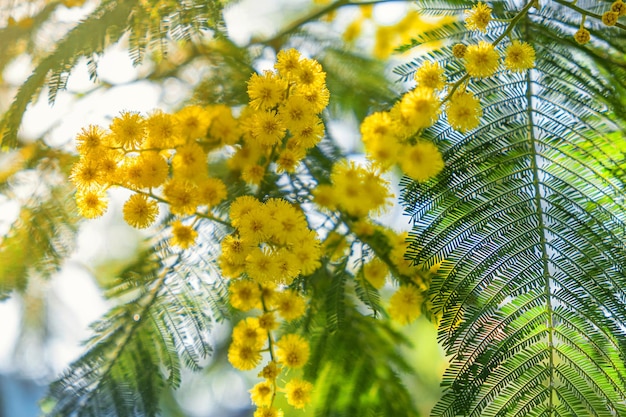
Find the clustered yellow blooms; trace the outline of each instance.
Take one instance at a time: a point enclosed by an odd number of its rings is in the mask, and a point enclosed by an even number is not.
[[[417,181],[424,182],[437,175],[444,167],[443,157],[436,145],[431,142],[421,138],[421,131],[433,125],[444,111],[448,122],[453,129],[465,133],[477,127],[482,116],[482,109],[479,99],[468,89],[469,79],[490,77],[498,71],[502,58],[492,43],[481,41],[473,45],[456,44],[452,50],[454,57],[463,60],[467,76],[453,84],[448,84],[444,69],[438,62],[426,61],[417,69],[414,76],[416,87],[404,94],[391,110],[384,112],[376,112],[365,118],[360,128],[366,152],[375,165],[384,171],[398,164],[406,175]],[[534,67],[535,51],[528,43],[515,40],[508,45],[504,53],[504,67],[513,72],[525,71]],[[491,19],[491,9],[484,3],[480,2],[467,11],[466,22],[468,29],[486,32]]]
[[[319,206],[334,210],[339,210],[353,217],[364,217],[373,212],[381,211],[389,205],[393,196],[389,189],[389,183],[380,176],[376,169],[360,166],[354,163],[343,160],[334,164],[330,176],[331,184],[319,184],[314,191],[315,201]]]
[[[221,179],[210,176],[207,167],[208,150],[228,143],[229,138],[222,135],[206,136],[221,110],[220,106],[209,107],[189,106],[172,115],[157,111],[146,117],[134,112],[123,112],[112,120],[108,130],[93,125],[83,129],[76,138],[80,158],[73,167],[70,178],[77,188],[76,199],[78,210],[83,217],[94,218],[101,216],[107,209],[107,190],[112,187],[123,187],[133,192],[122,208],[124,219],[130,225],[137,228],[146,228],[154,223],[159,213],[159,203],[167,204],[171,213],[177,216],[171,222],[173,244],[185,249],[194,244],[197,233],[191,224],[185,224],[187,216],[202,212],[207,212],[227,196],[226,186]]]
[[[609,27],[614,26],[617,24],[620,17],[626,15],[626,3],[622,0],[616,0],[611,4],[611,8],[602,14],[601,20],[604,25]],[[579,29],[574,33],[574,38],[577,43],[582,45],[588,43],[591,39],[591,33],[584,27],[585,17],[587,16],[583,16]]]
[[[291,369],[300,369],[307,363],[310,355],[309,342],[303,337],[294,333],[285,334],[276,341],[275,331],[280,325],[277,315],[284,321],[293,321],[303,316],[306,310],[306,300],[303,295],[282,285],[278,285],[271,280],[265,280],[261,283],[254,279],[242,278],[231,281],[229,289],[231,306],[246,312],[256,310],[258,314],[240,321],[233,329],[232,342],[228,351],[228,359],[235,368],[245,371],[255,369],[263,360],[262,352],[266,352],[270,356],[258,376],[264,379],[250,390],[251,400],[258,407],[254,416],[281,415],[283,411],[272,406],[277,392],[284,392],[288,403],[296,408],[303,408],[310,402],[313,385],[309,382],[294,377],[281,388],[278,384],[277,378],[284,368]],[[222,246],[228,252],[233,247],[232,242]]]
[[[324,125],[319,115],[329,103],[329,92],[325,83],[326,74],[316,60],[305,58],[295,49],[280,51],[277,55],[277,61],[274,68],[277,72],[267,71],[262,74],[253,74],[248,83],[249,106],[242,113],[239,122],[243,140],[237,145],[237,150],[229,162],[230,169],[239,171],[242,179],[250,184],[259,186],[272,162],[277,173],[294,173],[309,149],[315,147],[324,136]]]

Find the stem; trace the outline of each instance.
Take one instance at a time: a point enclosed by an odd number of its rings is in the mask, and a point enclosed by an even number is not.
[[[391,2],[396,2],[399,0],[369,0],[358,2],[351,2],[348,0],[340,0],[325,6],[293,22],[284,29],[275,35],[265,40],[252,39],[249,44],[245,46],[247,48],[255,44],[259,44],[272,45],[283,37],[292,33],[302,26],[313,21],[317,20],[323,16],[343,7],[350,6],[359,6],[372,5]]]
[[[569,2],[562,0],[553,0],[559,4],[575,11],[583,15],[583,18],[587,16],[592,17],[601,21],[602,20],[602,16],[584,9],[576,5],[575,2]],[[626,30],[626,25],[618,22],[613,26]]]

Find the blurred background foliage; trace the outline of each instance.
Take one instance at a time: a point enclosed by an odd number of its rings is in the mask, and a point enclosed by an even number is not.
[[[252,72],[269,68],[278,50],[293,47],[318,60],[326,72],[332,101],[325,117],[328,135],[344,153],[358,159],[363,152],[357,128],[368,111],[389,108],[405,87],[391,71],[397,65],[426,51],[418,47],[402,54],[395,50],[419,34],[452,20],[421,16],[408,1],[366,1],[364,6],[345,1],[297,0],[186,1],[160,0],[99,1],[87,0],[0,0],[0,105],[4,154],[0,158],[0,295],[4,300],[0,305],[0,416],[34,416],[40,414],[37,404],[45,394],[45,386],[82,352],[80,344],[90,333],[87,327],[114,305],[103,293],[125,269],[137,262],[146,248],[145,235],[123,225],[119,209],[110,211],[104,218],[88,223],[80,222],[74,211],[67,175],[74,158],[73,137],[81,127],[91,123],[105,125],[121,110],[177,109],[185,103],[210,102],[234,105],[246,103],[246,82]],[[230,326],[225,321],[214,326],[210,336],[214,351],[199,372],[183,371],[180,390],[165,389],[159,400],[163,416],[247,416],[253,413],[246,390],[252,385],[245,374],[235,371],[225,360]],[[401,361],[392,365],[408,371],[401,374],[417,410],[425,416],[440,396],[439,381],[447,363],[436,342],[436,329],[424,318],[409,326],[379,329],[380,340],[394,340],[401,346]],[[317,376],[329,380],[327,396],[339,384],[358,384],[359,372],[373,373],[388,385],[390,363],[376,359],[374,348],[365,358],[356,348],[352,355],[336,358]],[[382,220],[391,226],[407,229],[407,221],[396,206]],[[332,368],[341,361],[359,371],[345,381]],[[346,330],[356,339],[368,318],[359,315]],[[324,355],[324,343],[345,344],[348,338],[314,341]],[[316,414],[312,406],[301,416]]]

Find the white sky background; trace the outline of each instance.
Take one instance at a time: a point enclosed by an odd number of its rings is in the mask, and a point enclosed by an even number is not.
[[[109,89],[100,89],[77,101],[75,95],[99,88],[89,78],[85,62],[81,63],[72,71],[68,85],[69,92],[59,92],[55,105],[50,107],[45,91],[36,103],[30,107],[24,118],[21,134],[26,138],[34,139],[45,134],[46,141],[53,146],[72,147],[72,139],[80,129],[90,124],[108,125],[111,118],[123,110],[139,111],[145,114],[156,108],[170,109],[189,93],[189,88],[174,81],[163,87],[145,81],[135,82],[148,68],[133,66],[124,46],[112,46],[99,62],[98,71],[100,79],[119,86]],[[77,250],[58,276],[43,286],[60,307],[51,306],[50,313],[58,323],[55,327],[60,336],[52,339],[47,357],[41,359],[53,364],[52,371],[57,374],[83,351],[79,343],[89,335],[88,325],[107,311],[107,305],[100,295],[89,270],[89,263],[102,257],[123,258],[126,253],[132,253],[140,235],[121,221],[122,192],[117,200],[112,197],[108,213],[101,219],[85,222],[78,239]],[[244,0],[226,14],[229,33],[236,42],[245,45],[253,34],[260,37],[270,36],[278,29],[276,22],[291,21],[311,8],[312,0]],[[0,305],[0,372],[25,371],[36,377],[45,375],[35,362],[31,368],[18,368],[13,358],[13,351],[21,323],[19,297],[15,296]],[[380,24],[390,24],[401,18],[407,6],[400,2],[375,7],[375,17]],[[18,86],[30,73],[30,61],[21,58],[9,66],[4,75],[7,82]],[[0,202],[0,236],[6,232],[10,223],[5,219],[17,216],[16,206]],[[83,9],[59,10],[59,21],[73,22],[93,6],[88,3]],[[358,128],[354,122],[332,126],[351,141],[358,140]],[[403,217],[399,208],[395,207],[386,218],[389,222],[393,219],[407,227],[408,219]],[[198,403],[192,401],[187,405],[199,413],[206,413],[206,401]],[[349,21],[352,12],[358,12],[355,7],[338,18]],[[400,195],[397,187],[394,194]]]

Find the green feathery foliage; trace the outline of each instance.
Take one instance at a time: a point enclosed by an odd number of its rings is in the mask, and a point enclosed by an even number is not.
[[[443,149],[446,168],[435,180],[422,184],[405,179],[403,204],[415,223],[409,256],[416,262],[428,266],[444,260],[429,292],[434,310],[441,314],[439,337],[452,361],[443,378],[444,394],[431,415],[445,417],[468,416],[626,416],[626,250],[624,243],[626,228],[623,184],[612,174],[622,161],[625,148],[621,134],[625,128],[623,91],[626,80],[626,44],[622,28],[604,28],[597,19],[609,3],[585,1],[574,5],[558,0],[544,3],[524,16],[512,32],[512,38],[530,42],[537,51],[536,68],[521,73],[501,72],[487,80],[472,80],[471,88],[483,103],[484,116],[479,127],[463,136],[441,121],[426,133]],[[415,43],[445,40],[473,42],[460,24],[453,24],[427,34]],[[585,23],[592,33],[592,42],[581,47],[571,37],[581,24],[577,7],[591,11]],[[521,7],[517,1],[493,1],[494,17],[510,20]],[[462,65],[451,56],[449,44],[435,55],[458,80]],[[493,42],[507,25],[495,22],[487,36]],[[399,75],[408,79],[418,62],[396,68]],[[421,6],[427,11],[432,2],[422,1]],[[446,1],[434,5],[438,12]]]
[[[46,415],[51,417],[112,415],[119,416],[155,416],[159,413],[160,394],[166,385],[176,388],[180,384],[182,366],[195,371],[206,364],[211,348],[209,334],[213,321],[224,319],[228,313],[226,290],[219,278],[211,277],[212,268],[207,260],[189,259],[183,255],[170,253],[166,244],[162,244],[156,255],[152,247],[143,252],[107,286],[106,296],[117,304],[102,319],[92,325],[94,336],[87,342],[87,350],[80,359],[73,363],[61,378],[51,385],[49,395],[45,402]]]
[[[20,88],[11,106],[4,116],[0,125],[4,130],[1,146],[5,148],[14,148],[17,144],[17,132],[27,107],[44,86],[48,85],[48,97],[51,104],[55,100],[57,93],[65,88],[71,71],[81,58],[87,58],[91,79],[97,78],[97,57],[103,53],[106,47],[119,41],[125,34],[129,34],[129,52],[135,64],[140,64],[146,50],[158,45],[160,53],[167,53],[165,41],[168,36],[176,40],[188,40],[195,34],[211,30],[218,32],[222,30],[221,12],[222,8],[220,2],[194,0],[183,2],[163,2],[152,0],[146,2],[135,0],[104,0],[85,20],[81,22],[62,39],[51,53],[38,62],[33,72]]]

